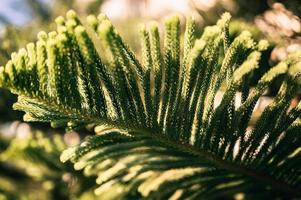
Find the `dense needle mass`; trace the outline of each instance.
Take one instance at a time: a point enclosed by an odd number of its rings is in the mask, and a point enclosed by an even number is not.
[[[15,108],[26,112],[24,119],[28,121],[38,121],[51,122],[53,127],[65,126],[71,129],[87,126],[94,126],[97,135],[86,138],[80,145],[64,151],[61,157],[62,162],[69,160],[75,163],[75,169],[84,169],[85,174],[98,176],[96,194],[109,198],[126,198],[132,196],[149,199],[190,199],[232,197],[238,194],[243,194],[245,198],[286,198],[300,196],[300,148],[301,140],[299,136],[301,128],[299,117],[301,113],[301,102],[295,108],[289,108],[291,102],[300,87],[301,53],[295,53],[265,73],[254,87],[246,86],[244,82],[252,77],[252,72],[259,67],[260,53],[267,48],[267,41],[255,42],[248,31],[244,31],[232,41],[229,41],[229,25],[230,15],[226,12],[215,26],[206,27],[200,37],[195,36],[196,24],[192,18],[187,19],[183,48],[181,52],[180,21],[177,15],[166,19],[162,50],[158,25],[154,22],[141,29],[142,63],[137,59],[134,53],[122,39],[107,17],[103,15],[87,17],[87,21],[90,27],[84,27],[74,11],[68,11],[66,19],[60,17],[56,20],[57,30],[47,34],[42,31],[38,36],[38,42],[30,44],[24,49],[12,54],[11,59],[5,66],[0,68],[0,85],[19,95]],[[274,100],[264,111],[250,132],[247,129],[255,104],[275,79],[280,76],[284,77],[282,84]],[[92,29],[105,48],[101,59],[86,29]],[[219,105],[214,108],[214,99],[223,86],[224,94]],[[235,95],[243,89],[244,97],[239,103],[239,107],[235,109]],[[107,197],[109,191],[112,196]]]

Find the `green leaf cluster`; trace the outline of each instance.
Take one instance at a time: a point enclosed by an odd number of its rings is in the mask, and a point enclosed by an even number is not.
[[[28,121],[37,121],[50,122],[53,127],[66,126],[70,129],[82,127],[95,127],[96,136],[91,136],[79,145],[64,151],[60,159],[64,162],[71,159],[76,169],[84,169],[84,174],[96,176],[99,187],[94,191],[103,198],[110,199],[140,198],[145,199],[196,199],[239,198],[251,199],[258,198],[285,198],[300,197],[300,129],[301,103],[292,108],[290,104],[300,86],[301,53],[295,53],[266,72],[252,88],[248,82],[254,70],[258,68],[261,55],[268,45],[265,39],[256,43],[249,32],[244,31],[232,41],[229,40],[229,25],[230,15],[226,12],[215,25],[206,27],[200,37],[195,35],[196,22],[191,18],[187,19],[183,42],[181,41],[180,18],[174,15],[165,21],[163,39],[158,24],[153,22],[141,29],[142,62],[138,60],[130,48],[123,40],[106,16],[88,16],[86,21],[89,26],[84,26],[74,11],[68,11],[66,18],[60,17],[56,19],[57,30],[49,33],[39,33],[37,42],[28,44],[26,48],[12,54],[11,59],[4,67],[0,68],[0,85],[8,88],[19,96],[14,108],[26,112],[24,119]],[[267,106],[252,128],[249,123],[255,106],[259,99],[276,78],[280,76],[284,77],[280,88],[272,103]],[[217,93],[223,89],[223,95],[221,101],[215,104]],[[101,42],[103,51],[98,53],[95,38]],[[237,95],[242,96],[238,101]]]

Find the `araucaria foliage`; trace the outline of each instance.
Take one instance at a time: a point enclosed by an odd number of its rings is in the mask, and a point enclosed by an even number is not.
[[[301,185],[300,117],[301,111],[301,103],[291,109],[290,104],[300,86],[301,53],[295,53],[265,73],[254,87],[250,87],[248,83],[254,70],[259,67],[260,54],[268,45],[266,41],[255,42],[247,30],[230,42],[228,30],[230,15],[226,12],[215,25],[205,28],[200,38],[195,35],[195,21],[191,18],[187,19],[183,45],[181,44],[180,21],[177,16],[166,19],[162,49],[160,36],[157,23],[153,22],[141,29],[142,62],[140,62],[109,21],[104,15],[88,16],[85,28],[74,11],[69,11],[65,20],[62,16],[56,19],[57,30],[47,34],[43,32],[39,33],[37,42],[28,44],[26,48],[12,54],[11,59],[5,66],[0,68],[0,84],[20,96],[13,108],[27,112],[23,120],[50,122],[53,127],[66,126],[70,129],[82,127],[95,127],[96,135],[87,138],[80,145],[66,150],[60,157],[63,162],[70,160],[78,170],[83,169],[86,175],[97,176],[98,189],[94,192],[104,199],[188,199],[243,198],[252,199],[300,197]],[[280,76],[284,78],[282,84],[272,103],[268,105],[254,125],[250,126],[249,122],[256,103],[274,80]],[[100,40],[106,52],[98,53],[91,38]],[[218,91],[224,91],[220,104],[215,105],[214,101]],[[236,97],[237,93],[242,95],[239,103]]]

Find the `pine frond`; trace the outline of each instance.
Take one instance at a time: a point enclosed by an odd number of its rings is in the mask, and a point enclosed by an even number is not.
[[[301,184],[300,179],[300,125],[301,103],[290,109],[290,103],[300,86],[301,54],[295,53],[263,75],[256,85],[251,88],[246,83],[254,70],[258,68],[261,52],[268,46],[266,41],[255,42],[249,32],[244,31],[231,42],[229,38],[229,25],[230,15],[225,13],[215,26],[206,27],[201,37],[197,38],[194,32],[195,22],[188,18],[185,35],[183,56],[180,50],[180,22],[178,17],[167,18],[166,22],[162,50],[158,25],[154,22],[141,30],[143,63],[139,61],[105,15],[89,16],[87,20],[104,47],[106,62],[102,61],[88,32],[74,12],[70,10],[65,19],[61,17],[56,20],[58,26],[55,32],[39,34],[38,41],[15,53],[5,67],[0,68],[0,85],[19,95],[15,108],[26,112],[24,119],[28,121],[41,121],[50,122],[54,127],[66,126],[72,129],[84,126],[96,126],[95,130],[98,135],[89,137],[80,145],[67,150],[62,154],[61,161],[74,161],[76,169],[83,169],[87,175],[96,175],[99,186],[95,193],[105,195],[107,191],[115,191],[113,199],[127,197],[131,195],[149,199],[190,199],[232,197],[242,196],[246,198],[283,198],[300,197]],[[253,127],[249,124],[255,105],[271,83],[279,76],[284,77],[282,85],[272,103],[268,105]],[[217,106],[213,103],[220,90],[225,91],[221,101]],[[237,102],[235,96],[241,92],[243,97],[241,102]]]

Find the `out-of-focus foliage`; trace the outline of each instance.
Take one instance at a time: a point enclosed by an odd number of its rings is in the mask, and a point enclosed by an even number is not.
[[[94,197],[92,189],[94,184],[94,180],[83,177],[80,173],[75,171],[71,165],[67,164],[63,164],[58,160],[62,150],[63,150],[67,147],[63,140],[62,136],[52,133],[47,134],[40,131],[36,131],[21,138],[10,139],[0,136],[0,199],[26,199],[30,200],[51,199],[93,199]]]
[[[257,16],[255,19],[255,25],[264,33],[267,38],[275,44],[275,48],[272,53],[271,58],[274,63],[285,58],[289,53],[301,50],[301,21],[299,17],[290,11],[285,8],[283,4],[275,3],[277,4],[273,4],[272,8],[261,15]]]

